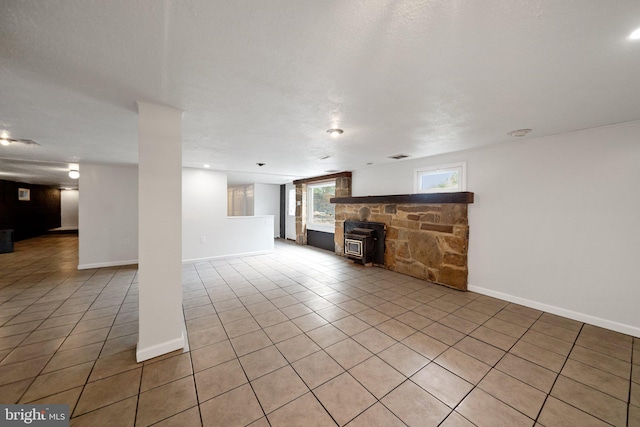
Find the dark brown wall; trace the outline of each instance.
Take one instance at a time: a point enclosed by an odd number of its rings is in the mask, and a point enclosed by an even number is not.
[[[39,185],[21,183],[10,181],[0,180],[0,229],[13,229],[16,241],[38,236],[44,234],[47,230],[61,226],[61,212],[60,189]],[[18,188],[25,188],[30,190],[30,201],[18,201]]]

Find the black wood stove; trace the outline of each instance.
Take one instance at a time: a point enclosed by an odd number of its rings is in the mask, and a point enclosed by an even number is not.
[[[353,260],[362,264],[373,263],[373,256],[375,252],[374,237],[375,232],[373,229],[359,228],[354,228],[350,233],[345,235],[345,243],[344,251],[348,258]]]
[[[345,229],[344,252],[347,257],[363,265],[372,263],[384,265],[384,249],[385,227],[383,223],[345,221]]]

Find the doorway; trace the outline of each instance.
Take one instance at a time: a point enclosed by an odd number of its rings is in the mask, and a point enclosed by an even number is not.
[[[286,239],[292,240],[296,241],[296,218],[295,214],[296,210],[296,192],[294,184],[286,184],[286,204],[285,227],[285,235]]]

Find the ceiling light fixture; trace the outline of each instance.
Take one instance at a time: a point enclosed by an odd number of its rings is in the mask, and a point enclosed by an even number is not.
[[[343,130],[338,128],[332,128],[327,130],[327,131],[332,137],[336,138],[342,134],[343,132]]]
[[[390,159],[393,159],[398,160],[410,157],[411,156],[403,154],[399,154],[397,155],[389,156]]]
[[[6,146],[10,145],[12,141],[6,138],[2,137],[1,139],[0,137],[0,143],[2,146]]]
[[[520,129],[509,132],[508,131],[508,135],[514,137],[522,137],[526,135],[532,131],[532,129]]]
[[[68,174],[70,178],[74,179],[78,179],[80,175],[78,170],[74,169],[70,169]]]
[[[210,165],[208,164],[204,164],[204,168],[210,168]]]
[[[628,38],[631,40],[640,40],[640,28],[638,28],[630,34]]]

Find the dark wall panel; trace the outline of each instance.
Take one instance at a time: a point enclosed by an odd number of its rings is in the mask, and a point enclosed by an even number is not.
[[[16,241],[38,236],[46,233],[49,229],[61,227],[61,201],[59,189],[46,186],[0,180],[0,229],[13,229]],[[18,188],[30,189],[30,201],[19,201],[18,196]]]
[[[311,230],[307,230],[307,243],[308,245],[335,252],[334,233],[330,233]]]

